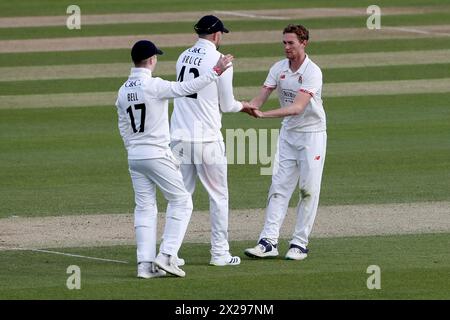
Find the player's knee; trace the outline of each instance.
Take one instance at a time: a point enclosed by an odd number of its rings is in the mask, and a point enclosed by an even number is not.
[[[152,205],[154,206],[146,207],[138,207],[138,205],[135,209],[134,216],[134,223],[135,227],[148,227],[153,225],[156,218],[157,212],[156,205]]]
[[[149,214],[157,212],[157,207],[156,202],[151,200],[146,200],[148,201],[137,201],[136,203],[134,212],[138,214]]]
[[[189,220],[191,216],[193,207],[191,198],[185,198],[187,199],[169,202],[167,211],[166,216],[166,218],[175,220],[180,221],[189,221]]]
[[[272,184],[269,191],[268,198],[269,200],[274,197],[274,198],[281,197],[285,197],[287,193],[286,188],[281,184]]]
[[[314,198],[319,195],[320,191],[320,189],[319,187],[309,186],[301,186],[299,189],[299,196],[300,200],[305,200],[309,199]]]
[[[168,204],[171,208],[176,209],[175,211],[179,210],[180,211],[184,211],[189,210],[187,211],[192,211],[193,207],[192,198],[190,194],[186,192],[186,194],[181,195],[176,197],[176,198],[170,200]]]
[[[136,193],[135,196],[135,211],[137,210],[144,211],[152,208],[157,205],[155,199],[147,195],[139,194],[141,193]]]
[[[229,193],[222,193],[224,194],[220,194],[213,196],[215,197],[210,196],[209,198],[210,202],[210,206],[219,207],[228,206],[229,199],[228,194]]]

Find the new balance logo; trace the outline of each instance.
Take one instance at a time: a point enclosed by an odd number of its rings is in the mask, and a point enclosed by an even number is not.
[[[320,155],[319,155],[315,157],[314,160],[320,160]]]

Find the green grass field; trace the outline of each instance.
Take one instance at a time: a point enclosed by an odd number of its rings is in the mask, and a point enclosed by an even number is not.
[[[109,77],[11,81],[0,80],[0,96],[2,100],[33,95],[46,95],[50,101],[60,93],[71,94],[74,100],[82,93],[92,94],[92,106],[36,108],[21,104],[0,109],[0,299],[248,299],[449,299],[450,232],[439,233],[311,239],[309,259],[299,263],[281,259],[287,248],[287,241],[281,242],[281,258],[261,261],[244,258],[241,266],[234,268],[209,267],[209,244],[185,243],[180,255],[187,260],[185,279],[161,279],[146,281],[136,279],[135,246],[56,248],[50,250],[87,256],[128,261],[124,264],[20,250],[2,251],[2,234],[9,234],[2,226],[2,220],[12,216],[35,218],[49,216],[132,213],[134,199],[125,152],[117,127],[117,116],[113,101],[108,105],[98,105],[95,100],[97,93],[116,91],[126,78],[127,73]],[[378,90],[367,96],[327,97],[326,84],[385,81],[387,86],[400,80],[449,80],[450,63],[432,63],[424,55],[421,65],[396,65],[386,61],[380,66],[324,68],[324,105],[327,116],[328,147],[322,186],[320,205],[398,204],[450,201],[450,89],[440,93],[384,94]],[[100,1],[78,0],[83,14],[93,14],[174,12],[306,8],[364,8],[374,3],[365,0],[319,1],[264,0],[213,2],[204,0],[196,1]],[[81,37],[135,35],[149,33],[149,38],[156,34],[191,33],[193,23],[182,21],[152,22],[144,23],[86,25],[79,31],[68,31],[65,26],[21,27],[0,27],[0,48],[3,41]],[[450,36],[430,32],[427,37],[403,39],[311,41],[307,51],[312,59],[320,55],[377,54],[425,51],[432,55],[438,50],[450,49]],[[100,49],[96,50],[37,52],[0,52],[0,73],[19,67],[129,63],[129,49]],[[264,208],[271,177],[260,175],[261,164],[236,164],[229,158],[228,177],[231,210]],[[382,8],[395,7],[408,9],[424,7],[434,9],[429,12],[387,15],[382,17],[382,26],[401,27],[409,33],[420,32],[420,26],[449,25],[450,1],[401,0],[387,1],[381,0],[376,3]],[[365,28],[367,16],[315,17],[296,20],[235,19],[231,16],[223,22],[233,31],[280,31],[288,23],[302,23],[311,29]],[[0,0],[0,17],[65,15],[70,1],[51,0],[25,1],[12,4]],[[258,44],[225,44],[219,50],[233,53],[236,59],[244,58],[280,60],[283,56],[282,44],[269,42]],[[240,114],[223,114],[223,131],[234,129],[279,129],[281,120],[255,120]],[[235,68],[234,87],[261,86],[268,72]],[[68,290],[66,269],[69,265],[79,265],[82,273],[82,290]],[[378,265],[381,269],[381,290],[369,290],[366,286],[368,265]],[[209,210],[208,195],[199,183],[193,198],[195,210]],[[162,48],[165,53],[158,61],[173,62],[185,47]],[[232,250],[241,256],[245,248],[254,245],[254,238],[241,242],[231,242]],[[277,99],[271,99],[264,109],[278,108]],[[158,207],[162,210],[167,202],[158,193]],[[295,191],[290,205],[295,206],[299,196]],[[175,81],[175,74],[158,75]]]
[[[187,3],[182,0],[167,1],[161,0],[153,0],[150,2],[145,2],[138,0],[132,0],[125,3],[117,0],[110,0],[102,1],[102,6],[96,3],[88,0],[79,0],[76,4],[91,14],[119,13],[128,12],[166,12],[189,11],[212,10],[237,10],[264,9],[296,8],[333,7],[366,7],[374,3],[369,0],[344,0],[337,2],[330,0],[317,0],[313,2],[302,0],[294,2],[287,0],[276,1],[270,0],[252,0],[246,1],[232,0],[222,3],[212,3],[206,0],[198,0]],[[73,3],[68,0],[39,0],[38,2],[31,0],[27,0],[16,3],[12,6],[5,2],[0,3],[0,8],[1,16],[7,17],[14,16],[21,16],[64,15],[67,7]],[[448,5],[448,0],[411,0],[407,1],[403,0],[380,0],[376,2],[380,6],[439,6]]]
[[[42,66],[83,64],[106,63],[129,62],[129,50],[123,49],[111,49],[113,50],[79,51],[47,52],[37,52],[9,53],[0,54],[0,67],[29,66]],[[450,39],[446,38],[424,38],[419,42],[415,39],[391,39],[370,41],[362,40],[347,41],[343,42],[337,41],[332,41],[316,43],[312,42],[309,46],[309,51],[310,55],[354,53],[385,52],[393,52],[415,50],[427,50],[450,49]],[[282,52],[279,44],[261,44],[224,45],[224,52],[232,52],[236,59],[254,57],[274,57],[274,61],[282,58]],[[159,60],[169,61],[177,59],[179,54],[186,48],[176,47],[164,48],[164,56]]]
[[[411,202],[448,200],[449,175],[443,174],[450,158],[449,140],[450,124],[449,93],[430,95],[404,95],[400,96],[331,98],[326,100],[329,138],[321,201],[322,205],[341,204]],[[0,110],[0,132],[3,137],[0,148],[8,151],[2,155],[2,183],[0,191],[5,201],[0,203],[0,216],[21,215],[54,215],[65,214],[131,212],[133,207],[133,193],[127,167],[126,156],[116,125],[116,113],[113,107],[83,108]],[[232,208],[262,208],[265,204],[267,191],[270,185],[270,176],[259,176],[261,165],[229,165],[230,203]],[[223,128],[279,128],[279,120],[263,121],[253,119],[247,120],[242,114],[224,115]],[[206,210],[209,206],[206,192],[200,187],[194,198],[196,209]],[[291,202],[293,206],[298,198],[296,194]],[[160,196],[160,207],[164,207],[164,202]],[[427,113],[422,109],[427,105]],[[19,133],[14,128],[21,128]]]
[[[209,267],[209,249],[207,244],[188,244],[183,247],[180,254],[188,260],[185,269],[187,276],[183,279],[175,278],[140,280],[135,278],[135,249],[131,246],[63,249],[65,252],[130,262],[126,264],[91,260],[44,253],[23,251],[2,253],[0,283],[0,297],[11,299],[178,299],[208,300],[213,299],[247,300],[252,299],[262,300],[339,299],[449,299],[450,256],[448,249],[450,234],[425,234],[421,235],[333,238],[315,239],[310,247],[312,256],[301,262],[285,260],[281,257],[267,260],[256,260],[245,257],[239,267]],[[79,265],[81,273],[81,290],[69,290],[66,286],[67,279],[70,275],[65,272],[70,265]],[[367,273],[367,268],[372,265],[380,266],[381,273],[381,290],[367,289],[367,280],[371,274]],[[232,242],[231,247],[241,252],[254,242]],[[287,250],[286,242],[280,242],[281,254]]]
[[[355,82],[362,81],[382,81],[388,79],[392,81],[397,80],[432,79],[446,78],[449,76],[450,64],[442,63],[416,66],[410,65],[383,67],[336,68],[323,70],[324,79],[329,83]],[[19,81],[14,81],[4,82],[0,88],[0,96],[15,95],[23,95],[23,92],[30,94],[72,93],[83,92],[108,92],[115,91],[123,84],[124,78],[96,78],[94,79],[41,80]],[[235,86],[261,86],[267,76],[267,72],[263,71],[261,72],[236,72],[233,82]],[[170,81],[176,81],[176,75],[159,75]]]
[[[166,22],[162,23],[138,23],[122,24],[90,25],[75,32],[71,30],[58,26],[42,27],[26,27],[10,29],[0,29],[0,40],[23,39],[57,38],[87,36],[105,36],[134,35],[138,29],[141,33],[162,34],[184,33],[185,30],[191,30],[192,26],[192,22],[179,22],[175,24],[172,22]],[[435,25],[446,24],[450,19],[450,5],[445,12],[438,12],[427,14],[424,18],[423,14],[393,15],[386,16],[382,23],[387,26],[405,26],[428,25]],[[329,28],[346,28],[359,27],[366,23],[366,17],[329,17],[323,18],[305,19],[301,21],[312,29],[316,28],[320,29]],[[232,21],[226,25],[230,31],[249,31],[273,29],[278,29],[282,30],[286,25],[285,21],[262,20],[254,21],[245,20],[243,21]]]

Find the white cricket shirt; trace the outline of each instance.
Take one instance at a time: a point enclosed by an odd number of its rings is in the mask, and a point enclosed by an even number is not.
[[[321,97],[322,87],[322,72],[318,66],[306,56],[306,57],[299,69],[293,73],[289,67],[289,59],[284,59],[274,64],[271,68],[264,84],[264,86],[277,89],[281,108],[292,104],[298,92],[302,91],[311,95],[310,101],[306,107],[304,112],[298,115],[284,117],[282,124],[285,129],[301,132],[318,132],[326,130],[326,117],[323,106]]]
[[[230,67],[215,81],[205,87],[195,95],[174,99],[174,109],[171,118],[171,136],[172,140],[176,140],[196,142],[205,142],[223,140],[221,132],[221,124],[222,112],[239,112],[242,108],[242,104],[234,99],[232,82],[233,80],[233,67]],[[213,68],[222,54],[218,51],[213,43],[205,39],[199,39],[194,46],[184,51],[179,57],[176,66],[177,77],[178,81],[185,81],[199,76],[208,72]]]
[[[164,156],[166,151],[169,150],[170,137],[168,117],[168,99],[193,94],[218,78],[217,74],[213,71],[212,66],[209,70],[204,72],[202,76],[192,81],[180,82],[174,82],[152,77],[152,73],[149,69],[143,68],[132,68],[131,73],[127,81],[119,89],[116,104],[118,115],[118,122],[119,130],[128,153],[128,159],[145,159],[158,158]]]

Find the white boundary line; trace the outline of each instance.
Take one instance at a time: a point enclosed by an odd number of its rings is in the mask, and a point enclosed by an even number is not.
[[[72,257],[81,258],[100,261],[109,262],[119,263],[123,264],[127,264],[130,262],[126,261],[108,259],[93,257],[74,254],[65,253],[61,252],[47,250],[41,249],[18,248],[14,248],[0,247],[0,249],[6,249],[5,251],[11,250],[12,251],[20,251],[18,250],[24,251],[28,251],[45,253],[52,254],[62,255]]]
[[[290,18],[277,16],[254,15],[256,14],[243,13],[235,11],[217,11],[217,10],[213,12],[217,14],[236,16],[241,17],[260,19],[277,20],[287,20]]]

